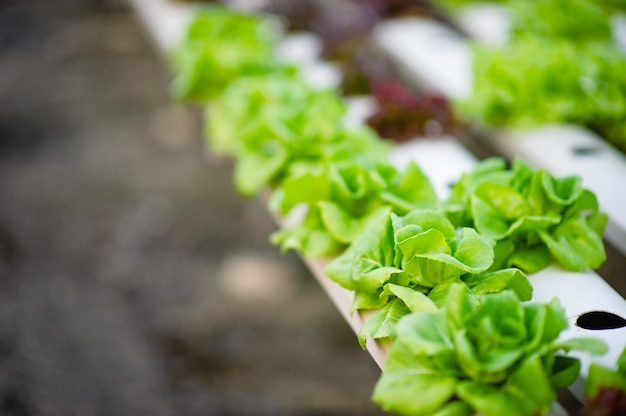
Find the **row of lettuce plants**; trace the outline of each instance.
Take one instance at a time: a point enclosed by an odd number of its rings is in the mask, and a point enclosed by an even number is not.
[[[372,398],[385,409],[401,414],[455,414],[516,415],[545,414],[556,397],[556,389],[572,384],[580,373],[580,362],[566,354],[573,349],[601,355],[607,347],[598,339],[557,340],[568,321],[557,299],[547,304],[528,303],[533,289],[525,273],[539,271],[555,261],[570,271],[599,266],[605,259],[602,235],[607,220],[593,193],[583,187],[578,177],[555,178],[544,170],[534,170],[518,159],[509,166],[500,158],[487,159],[457,181],[447,199],[439,199],[426,175],[415,162],[401,171],[389,161],[391,146],[367,126],[349,127],[344,123],[347,107],[338,89],[316,89],[306,84],[297,67],[279,62],[276,52],[282,33],[271,16],[238,12],[221,7],[210,7],[199,14],[170,58],[175,75],[174,96],[206,105],[206,137],[213,151],[234,159],[234,186],[245,197],[268,195],[268,208],[276,213],[296,218],[295,225],[278,229],[269,239],[283,250],[296,250],[306,257],[331,259],[325,271],[330,278],[354,293],[353,311],[375,310],[357,337],[364,347],[368,336],[390,344],[388,362]]]
[[[619,0],[550,0],[538,1],[516,0],[486,0],[503,6],[510,15],[511,29],[507,43],[498,47],[473,43],[473,89],[471,97],[457,101],[457,109],[467,117],[493,126],[530,127],[544,123],[567,122],[582,125],[596,132],[622,151],[626,151],[626,76],[626,54],[616,39],[616,17],[626,12],[626,2]],[[454,16],[458,8],[475,2],[464,0],[436,0]]]

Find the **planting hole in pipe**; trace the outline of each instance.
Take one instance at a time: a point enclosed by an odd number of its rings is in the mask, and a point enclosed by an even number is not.
[[[591,311],[579,315],[576,321],[576,325],[581,328],[591,330],[599,330],[616,329],[626,327],[626,319],[618,315],[604,311]]]
[[[599,147],[581,146],[577,146],[572,148],[572,152],[574,156],[592,156],[601,153],[602,149]]]

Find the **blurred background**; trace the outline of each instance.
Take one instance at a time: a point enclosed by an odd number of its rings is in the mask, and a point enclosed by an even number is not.
[[[0,5],[0,415],[38,415],[377,415],[382,413],[369,399],[380,372],[368,353],[361,350],[353,333],[296,255],[281,255],[266,240],[275,227],[262,202],[241,199],[232,188],[230,162],[207,155],[202,142],[199,109],[175,105],[167,94],[171,75],[130,11],[121,0],[1,0]]]

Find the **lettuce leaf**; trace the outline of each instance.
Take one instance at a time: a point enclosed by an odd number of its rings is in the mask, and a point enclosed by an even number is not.
[[[389,411],[404,415],[446,414],[453,405],[463,414],[512,415],[544,414],[556,396],[555,389],[574,381],[580,368],[579,360],[562,354],[574,349],[604,354],[606,346],[596,339],[577,339],[566,345],[557,341],[558,336],[568,323],[565,313],[556,300],[547,304],[520,303],[519,298],[511,291],[482,295],[474,295],[467,286],[456,282],[450,286],[447,300],[443,309],[409,314],[400,319],[396,325],[385,371],[374,389],[373,400]]]
[[[331,253],[336,253],[344,246],[339,242],[321,225],[321,220],[319,210],[313,209],[307,212],[303,220],[297,225],[293,227],[280,229],[270,235],[270,243],[281,247],[282,253],[292,249],[307,253],[311,256],[316,257],[321,257]]]
[[[387,306],[378,311],[369,319],[359,335],[360,342],[364,343],[367,337],[393,337],[393,332],[388,328],[404,313],[437,309],[444,304],[451,286],[458,282],[479,294],[498,292],[506,289],[514,291],[522,300],[530,300],[532,293],[532,288],[525,275],[518,269],[509,269],[490,271],[494,258],[492,241],[481,236],[472,228],[462,228],[458,232],[442,212],[425,209],[417,209],[404,216],[388,213],[381,215],[355,239],[346,251],[331,261],[325,269],[325,273],[333,280],[356,293],[353,309],[366,309],[373,304],[378,308],[393,302],[395,307]],[[398,307],[397,302],[403,303],[403,308]]]
[[[285,180],[304,181],[309,185],[313,185],[313,177],[319,178],[321,168],[326,170],[325,175],[339,175],[340,179],[334,178],[335,188],[341,180],[356,181],[374,177],[368,171],[378,163],[386,161],[389,148],[369,128],[346,128],[342,122],[346,107],[336,90],[318,90],[307,85],[298,73],[288,70],[257,76],[244,77],[232,82],[221,94],[211,101],[207,111],[206,136],[215,152],[235,157],[235,186],[243,196],[253,196],[266,187],[275,188]],[[298,202],[298,198],[312,199],[305,196],[303,190],[297,191],[295,196],[289,193],[296,189],[292,183],[284,194],[288,200],[280,208],[284,214]],[[361,173],[336,173],[338,169],[357,169],[360,165]],[[360,184],[349,182],[346,186],[365,186],[369,190],[371,184]],[[352,162],[345,167],[333,163],[340,161]]]
[[[413,162],[403,171],[399,171],[385,161],[377,160],[372,154],[371,159],[353,159],[294,165],[287,173],[281,184],[277,188],[278,195],[272,200],[272,207],[282,214],[287,214],[297,205],[305,205],[319,210],[321,221],[319,226],[344,245],[348,245],[364,232],[368,225],[381,216],[393,212],[405,213],[419,206],[431,207],[437,205],[437,199],[430,181]],[[308,251],[304,255],[312,255]]]
[[[514,159],[510,169],[506,169],[502,159],[487,159],[479,164],[474,171],[464,175],[454,187],[449,198],[444,204],[450,219],[475,227],[480,234],[496,241],[493,270],[515,266],[531,274],[547,267],[553,259],[568,270],[579,271],[600,266],[606,258],[602,235],[608,219],[607,215],[600,211],[595,194],[584,188],[578,176],[555,178],[545,170],[534,170],[519,159]]]
[[[613,8],[606,7],[597,0],[544,0],[537,2],[531,2],[523,0],[510,0],[509,5],[513,20],[513,36],[526,36],[531,35],[540,37],[546,40],[554,41],[563,40],[576,43],[597,42],[610,42],[612,36],[610,19]]]
[[[585,385],[585,393],[586,397],[585,410],[591,414],[595,411],[604,414],[618,414],[623,413],[626,409],[624,405],[626,396],[626,346],[618,358],[615,368],[611,369],[596,363],[590,364],[589,373]]]
[[[233,80],[242,76],[265,73],[280,67],[276,62],[274,55],[281,32],[278,24],[267,16],[249,14],[218,6],[205,8],[196,15],[179,45],[170,53],[170,62],[176,75],[172,85],[173,95],[180,99],[205,101],[216,96]]]
[[[456,102],[455,107],[465,117],[492,126],[505,126],[517,128],[527,128],[546,123],[572,123],[585,126],[597,132],[622,151],[626,150],[626,142],[623,135],[626,117],[626,81],[622,75],[626,70],[626,56],[609,42],[595,42],[577,43],[560,39],[549,41],[540,36],[517,36],[505,46],[496,48],[478,45],[472,45],[473,61],[473,89],[471,97]],[[581,31],[582,36],[587,36],[588,31]],[[540,4],[544,2],[525,2]]]

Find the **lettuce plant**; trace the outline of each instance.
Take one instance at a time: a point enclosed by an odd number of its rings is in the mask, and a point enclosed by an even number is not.
[[[562,354],[574,349],[597,354],[606,353],[606,347],[602,341],[595,339],[574,339],[567,341],[558,341],[558,336],[568,323],[565,312],[556,299],[547,304],[521,303],[512,291],[476,296],[464,284],[451,284],[445,308],[407,315],[398,322],[384,371],[374,390],[373,399],[386,410],[403,415],[463,415],[482,414],[488,416],[510,415],[514,416],[546,414],[551,402],[556,399],[555,389],[574,383],[580,371],[580,360]]]
[[[510,6],[513,23],[513,36],[526,36],[530,35],[542,37],[544,41],[564,41],[580,43],[593,42],[611,42],[612,33],[610,19],[612,10],[606,7],[596,0],[543,0],[538,2],[521,0],[510,0]]]
[[[456,107],[464,116],[492,126],[505,126],[519,128],[531,127],[544,123],[575,123],[592,129],[622,151],[626,151],[626,142],[623,134],[626,129],[626,79],[622,76],[626,71],[626,56],[609,42],[573,42],[563,34],[561,38],[547,39],[537,35],[517,35],[506,46],[495,48],[473,44],[473,88],[472,95],[455,103]],[[579,31],[586,36],[588,31]],[[560,15],[570,15],[569,11]],[[544,2],[525,2],[539,4]],[[521,26],[520,30],[525,30],[525,26]]]
[[[344,253],[332,261],[324,270],[327,275],[342,286],[355,292],[352,309],[379,309],[362,327],[358,339],[363,347],[367,337],[386,338],[393,336],[394,326],[398,319],[407,313],[436,309],[444,304],[450,287],[455,283],[462,283],[475,293],[481,294],[510,289],[515,291],[523,301],[531,298],[532,288],[525,275],[517,269],[490,270],[493,263],[494,253],[491,240],[480,235],[472,228],[463,228],[458,231],[442,213],[426,209],[418,209],[401,216],[391,213],[384,214],[374,221],[350,246]]]
[[[237,11],[220,6],[213,6],[202,9],[193,20],[179,45],[171,52],[170,61],[176,75],[172,85],[174,96],[181,99],[206,100],[214,97],[230,82],[239,77],[254,74],[264,73],[277,67],[275,56],[276,47],[281,34],[278,23],[267,16],[255,15]]]
[[[281,229],[271,236],[271,242],[281,246],[283,250],[296,249],[309,256],[316,257],[332,254],[343,248],[364,232],[368,225],[382,215],[392,212],[405,213],[420,206],[435,206],[438,202],[435,192],[430,182],[418,166],[412,162],[405,171],[398,171],[377,153],[364,160],[364,151],[361,156],[335,162],[315,165],[293,165],[288,176],[275,191],[270,205],[282,214],[287,214],[296,206],[305,206],[307,211],[304,219],[294,227]]]
[[[456,9],[476,3],[476,0],[436,0],[434,3],[444,9],[452,12]],[[508,4],[511,0],[486,0],[481,2],[485,3],[504,4]]]
[[[213,150],[220,154],[231,156],[235,156],[244,149],[247,136],[254,135],[254,125],[261,120],[266,120],[272,116],[277,117],[292,105],[308,101],[313,92],[296,73],[292,68],[283,71],[235,79],[216,97],[209,104],[206,108],[205,117],[205,135]],[[344,105],[329,97],[333,104],[328,111],[333,115],[342,114],[345,110]]]
[[[400,82],[394,81],[375,82],[371,92],[377,103],[377,110],[366,120],[367,124],[376,130],[382,138],[394,140],[400,142],[424,136],[440,136],[444,134],[461,134],[463,130],[462,125],[455,117],[452,111],[451,106],[447,99],[440,95],[435,94],[423,95],[418,94],[410,87]]]
[[[601,415],[626,414],[626,349],[625,347],[618,359],[617,364],[615,369],[609,369],[601,365],[594,363],[591,364],[585,386],[585,392],[587,399],[582,415]]]
[[[243,196],[255,195],[266,186],[274,186],[281,182],[290,166],[310,166],[329,161],[367,158],[375,154],[378,159],[386,157],[388,149],[370,129],[348,129],[342,121],[346,111],[345,105],[336,90],[318,90],[307,85],[297,73],[289,71],[254,77],[248,77],[235,81],[209,105],[207,113],[206,135],[212,146],[217,152],[234,156],[236,160],[234,176],[235,186]]]
[[[596,132],[620,150],[626,151],[626,97],[626,82],[622,75],[626,70],[626,58],[614,43],[611,19],[613,14],[624,9],[622,2],[591,0],[551,0],[539,1],[509,0],[506,5],[511,15],[512,31],[508,44],[497,48],[481,45],[473,45],[473,91],[471,97],[457,101],[456,108],[467,117],[494,126],[524,128],[546,123],[573,123],[582,125]]]
[[[480,234],[496,241],[494,268],[515,266],[527,272],[536,272],[546,267],[554,260],[566,269],[576,271],[599,267],[606,258],[602,236],[608,218],[606,214],[599,211],[597,199],[591,191],[583,188],[580,177],[574,176],[555,178],[545,170],[534,170],[519,159],[513,161],[511,169],[507,169],[504,159],[493,158],[482,161],[472,172],[463,175],[453,189],[451,195],[445,203],[448,214],[455,224],[475,227]]]

